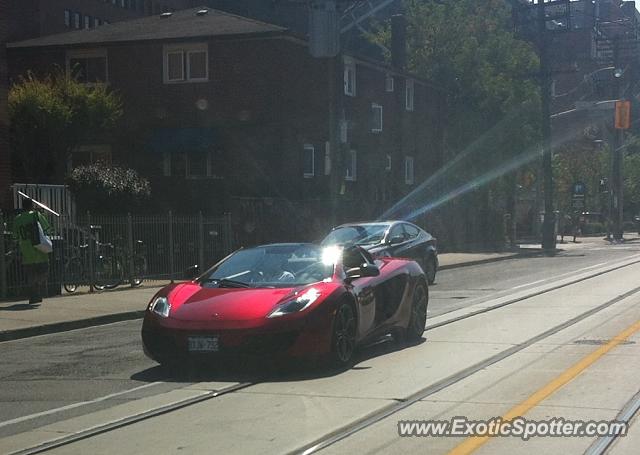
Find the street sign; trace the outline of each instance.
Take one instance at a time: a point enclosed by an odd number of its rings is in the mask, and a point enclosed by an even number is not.
[[[573,210],[581,210],[585,208],[586,185],[582,182],[575,182],[572,186],[572,195],[571,206]]]
[[[616,101],[615,108],[615,129],[629,129],[630,125],[630,113],[631,105],[630,101]]]

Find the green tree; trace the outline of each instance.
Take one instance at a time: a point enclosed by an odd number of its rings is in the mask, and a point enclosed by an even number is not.
[[[18,175],[30,182],[49,183],[59,183],[63,177],[68,156],[74,148],[86,141],[105,135],[115,124],[122,114],[122,104],[119,96],[102,84],[89,85],[80,83],[59,69],[52,74],[39,79],[30,73],[23,77],[10,88],[8,102],[10,125],[10,141],[13,154],[12,159]]]
[[[530,44],[520,40],[514,35],[510,7],[505,0],[460,0],[444,2],[438,1],[404,0],[408,29],[408,70],[444,91],[444,104],[441,108],[444,132],[444,154],[450,162],[463,155],[442,178],[446,185],[462,185],[477,181],[473,191],[461,205],[461,214],[469,219],[478,218],[478,207],[488,213],[490,204],[513,213],[515,204],[516,170],[504,165],[516,157],[529,152],[531,161],[538,157],[539,123],[540,116],[539,89],[535,76],[538,71],[539,59]],[[390,23],[380,24],[370,40],[390,47],[391,35]],[[492,229],[488,225],[480,231]]]

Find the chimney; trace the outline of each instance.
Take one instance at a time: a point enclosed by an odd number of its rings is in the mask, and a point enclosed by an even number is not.
[[[406,37],[407,31],[407,26],[405,17],[401,14],[396,14],[391,17],[391,61],[393,67],[401,71],[406,69],[406,45],[407,41]]]

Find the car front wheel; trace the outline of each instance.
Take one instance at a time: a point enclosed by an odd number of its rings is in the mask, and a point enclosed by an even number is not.
[[[356,344],[356,317],[352,306],[346,303],[341,303],[337,308],[334,320],[333,327],[331,350],[331,366],[339,368],[344,368],[349,366],[353,360]]]
[[[410,342],[415,342],[421,339],[425,329],[426,325],[428,298],[428,293],[427,286],[422,282],[418,284],[414,290],[411,308],[411,314],[406,332],[406,340]]]

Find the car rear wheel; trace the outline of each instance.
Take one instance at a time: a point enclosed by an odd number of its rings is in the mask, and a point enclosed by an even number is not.
[[[406,332],[406,340],[410,342],[414,342],[421,339],[425,329],[426,324],[428,300],[428,293],[427,286],[422,282],[418,284],[414,290],[411,309],[411,314]]]
[[[356,344],[356,317],[352,306],[346,303],[341,303],[338,307],[334,318],[330,360],[333,367],[344,368],[350,365],[353,360]]]

